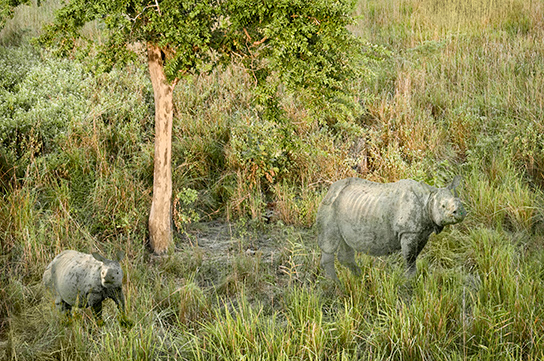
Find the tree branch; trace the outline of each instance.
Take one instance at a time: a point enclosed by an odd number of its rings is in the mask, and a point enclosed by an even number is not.
[[[267,40],[269,38],[266,36],[261,39],[262,40],[256,41],[254,41],[251,45],[247,46],[250,48],[253,47],[257,47],[259,46]],[[249,34],[246,29],[247,28],[243,28],[243,30],[247,38],[246,44],[251,42],[252,40],[251,36]]]

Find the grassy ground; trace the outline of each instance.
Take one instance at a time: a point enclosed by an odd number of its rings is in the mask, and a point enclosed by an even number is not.
[[[176,249],[163,258],[153,258],[145,247],[152,175],[153,127],[152,90],[144,69],[135,67],[97,76],[87,72],[84,61],[53,59],[28,46],[28,37],[36,32],[22,25],[45,22],[50,14],[23,8],[1,34],[0,77],[0,359],[27,360],[124,360],[128,359],[253,360],[331,359],[394,360],[536,360],[544,358],[544,199],[542,194],[544,161],[544,4],[540,1],[504,0],[361,0],[356,8],[360,18],[352,31],[387,50],[387,55],[373,65],[375,76],[370,80],[354,84],[366,111],[353,121],[315,122],[296,99],[286,98],[283,104],[290,126],[262,121],[252,104],[250,83],[237,68],[180,82],[175,93],[174,166]],[[442,187],[456,174],[463,175],[461,196],[469,213],[464,222],[433,236],[418,260],[418,277],[410,283],[404,277],[400,255],[383,258],[357,256],[364,275],[357,279],[339,265],[340,288],[321,276],[314,224],[316,208],[331,182],[350,175],[380,181],[412,178]],[[77,310],[71,321],[60,316],[41,284],[41,274],[54,255],[64,249],[97,250],[108,256],[124,249],[125,292],[132,328],[120,328],[112,301],[105,301],[104,326],[97,326],[87,310]]]

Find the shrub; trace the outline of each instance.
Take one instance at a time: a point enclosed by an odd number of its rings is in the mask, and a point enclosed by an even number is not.
[[[85,89],[88,85],[89,77],[81,65],[65,60],[54,60],[50,59],[43,62],[38,62],[39,57],[29,50],[25,53],[31,60],[22,60],[22,67],[11,62],[23,56],[20,51],[3,48],[0,52],[0,65],[8,75],[4,85],[0,90],[2,94],[0,105],[0,138],[2,145],[17,159],[27,159],[19,164],[20,168],[25,168],[31,158],[41,154],[52,152],[58,145],[59,138],[65,134],[70,123],[82,121],[86,114],[89,104],[84,95]],[[20,70],[13,71],[9,68],[15,68]],[[10,59],[13,53],[15,59]]]

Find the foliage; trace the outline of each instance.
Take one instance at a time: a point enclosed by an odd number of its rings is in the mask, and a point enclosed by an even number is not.
[[[91,49],[80,44],[86,37],[79,31],[88,21],[97,20],[103,24],[106,39],[96,46],[96,69],[106,70],[134,59],[149,44],[156,44],[163,53],[164,71],[170,81],[183,77],[207,73],[218,65],[239,64],[251,74],[251,80],[256,86],[253,103],[260,109],[265,120],[280,121],[285,118],[280,99],[284,95],[293,94],[304,103],[313,118],[334,123],[356,118],[361,111],[360,103],[364,95],[350,85],[354,80],[359,81],[370,74],[368,63],[384,54],[384,49],[365,43],[345,28],[353,23],[352,13],[354,2],[350,0],[337,1],[321,0],[309,5],[303,1],[268,0],[264,2],[249,0],[230,0],[226,1],[176,1],[154,2],[146,1],[114,2],[108,1],[95,3],[90,9],[84,1],[72,1],[58,12],[55,22],[48,26],[40,41],[65,55],[72,54],[74,48],[84,49],[86,55]]]
[[[271,87],[270,79],[277,79],[290,90],[302,89],[303,94],[313,96],[315,101],[322,98],[346,104],[352,103],[347,96],[344,85],[347,80],[359,77],[365,73],[363,43],[345,28],[353,22],[351,14],[354,5],[352,1],[341,1],[319,0],[310,6],[302,1],[277,1],[230,0],[226,1],[167,1],[161,2],[139,1],[95,2],[91,8],[83,1],[72,1],[59,11],[55,21],[41,37],[41,41],[66,55],[77,45],[76,39],[81,37],[80,29],[87,21],[100,20],[104,25],[107,40],[99,46],[97,62],[102,69],[109,69],[116,63],[134,59],[134,51],[143,48],[131,44],[154,44],[163,50],[165,72],[170,82],[187,74],[198,74],[209,70],[218,63],[232,63],[236,57],[241,57],[247,69],[251,70],[257,84],[267,84],[263,89],[264,104],[273,105],[277,100],[269,99],[280,83],[275,81]]]
[[[59,137],[65,134],[68,124],[75,119],[82,119],[88,104],[84,96],[87,75],[82,68],[68,61],[49,61],[36,66],[40,56],[27,47],[19,50],[0,49],[0,65],[4,76],[0,90],[0,139],[4,148],[9,150],[16,159],[30,158],[39,153],[50,152],[56,147]]]
[[[182,188],[177,194],[174,198],[173,206],[174,210],[174,223],[179,230],[183,230],[187,224],[194,222],[198,222],[200,219],[200,217],[194,208],[194,204],[198,197],[198,193],[196,190],[189,188]]]

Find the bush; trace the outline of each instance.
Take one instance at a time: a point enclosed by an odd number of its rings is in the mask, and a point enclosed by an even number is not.
[[[19,163],[19,167],[24,169],[29,164],[29,159],[38,155],[49,153],[57,149],[59,138],[65,134],[70,123],[80,122],[85,118],[89,103],[85,96],[85,90],[89,84],[89,76],[84,70],[82,65],[65,60],[49,59],[40,62],[40,56],[30,49],[22,50],[3,48],[0,51],[0,61],[1,71],[7,75],[0,89],[0,135],[1,145],[18,160],[26,160]],[[21,65],[15,61],[19,60]]]

